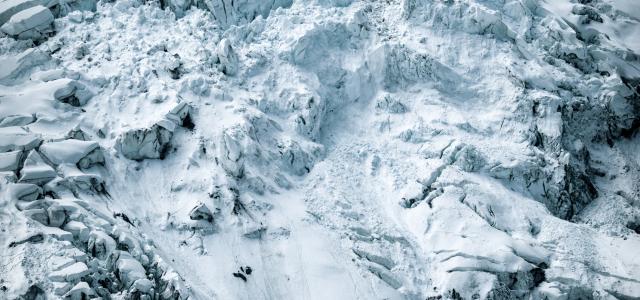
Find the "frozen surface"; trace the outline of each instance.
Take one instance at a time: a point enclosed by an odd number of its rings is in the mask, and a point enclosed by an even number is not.
[[[81,299],[94,297],[106,299],[639,299],[640,291],[640,140],[637,132],[640,125],[640,5],[631,0],[377,1],[333,0],[94,1],[90,0],[40,2],[0,0],[0,113],[0,299]]]

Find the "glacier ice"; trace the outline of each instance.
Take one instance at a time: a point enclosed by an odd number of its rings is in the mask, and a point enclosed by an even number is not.
[[[0,299],[506,299],[637,299],[640,295],[640,200],[640,55],[640,6],[631,0],[454,0],[432,1],[406,0],[172,0],[58,1],[0,0]]]

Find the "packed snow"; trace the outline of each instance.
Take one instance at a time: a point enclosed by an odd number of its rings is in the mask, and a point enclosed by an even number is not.
[[[640,299],[640,5],[633,0],[385,0],[248,0],[70,1],[0,0],[0,299]]]

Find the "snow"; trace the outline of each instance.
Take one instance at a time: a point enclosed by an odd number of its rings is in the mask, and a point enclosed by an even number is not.
[[[31,7],[38,5],[38,1],[32,0],[8,0],[0,3],[0,26],[6,23],[11,17],[19,12]]]
[[[74,281],[79,279],[83,276],[87,275],[89,272],[88,267],[83,262],[77,262],[73,264],[57,271],[55,271],[49,274],[49,278],[53,281]]]
[[[632,1],[475,1],[352,1],[348,0],[278,1],[76,1],[44,8],[7,0],[0,3],[0,17],[36,30],[31,36],[0,36],[0,217],[0,264],[10,272],[0,272],[0,299],[40,295],[54,297],[222,299],[513,299],[633,298],[640,294],[640,262],[634,250],[640,247],[638,126],[640,67],[637,44],[638,6]]]
[[[31,29],[43,29],[49,26],[53,21],[54,17],[49,9],[41,5],[39,5],[22,10],[11,17],[8,22],[4,23],[1,28],[2,31],[10,35],[19,35]]]
[[[95,149],[98,148],[98,143],[93,141],[83,141],[71,139],[62,141],[46,143],[41,146],[40,150],[43,155],[47,157],[49,161],[56,165],[64,163],[75,164]]]

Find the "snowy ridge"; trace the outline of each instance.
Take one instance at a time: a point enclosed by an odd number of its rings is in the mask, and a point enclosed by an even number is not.
[[[629,1],[517,1],[361,1],[339,0],[291,1],[57,1],[3,0],[0,9],[0,149],[0,271],[0,298],[214,299],[637,299],[640,295],[640,192],[639,126],[640,122],[640,63],[635,33],[640,32],[637,5]]]

